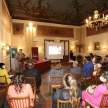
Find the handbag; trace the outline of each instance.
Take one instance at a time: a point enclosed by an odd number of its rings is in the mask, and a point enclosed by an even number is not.
[[[98,85],[92,85],[90,86],[86,89],[86,91],[87,93],[92,94],[93,94],[95,89],[97,86]]]
[[[2,108],[10,108],[10,107],[6,99],[5,98],[1,107]]]

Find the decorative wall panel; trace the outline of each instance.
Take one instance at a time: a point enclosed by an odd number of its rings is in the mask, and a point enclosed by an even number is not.
[[[22,23],[13,23],[13,34],[16,35],[23,35],[23,30],[24,32],[23,28],[24,30],[24,24]]]
[[[40,35],[45,36],[54,36],[67,37],[74,37],[74,29],[72,28],[66,28],[58,27],[44,26],[40,26],[39,24],[38,29],[38,35],[42,36]]]
[[[104,32],[108,32],[108,26],[106,29],[105,26],[102,30],[102,28],[97,29],[97,32],[95,28],[94,29],[88,28],[86,28],[86,36],[94,35],[99,34]]]

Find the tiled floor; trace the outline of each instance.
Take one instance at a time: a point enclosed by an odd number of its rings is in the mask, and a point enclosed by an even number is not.
[[[49,75],[52,68],[54,68],[54,65],[51,65],[51,69],[50,69],[46,71],[41,74],[42,80],[42,84],[40,88],[40,92],[37,94],[39,98],[40,99],[36,101],[35,108],[51,108],[52,106],[52,98],[50,94],[50,92],[48,88],[49,82]],[[62,69],[64,73],[64,74],[69,72],[69,71],[71,67],[71,65],[69,64],[62,64]],[[82,86],[82,90],[84,90],[85,89],[83,85]],[[81,67],[83,67],[83,65],[81,64],[78,65]],[[81,106],[81,102],[80,104],[80,108],[84,108]],[[2,102],[3,101],[0,101],[0,107]]]

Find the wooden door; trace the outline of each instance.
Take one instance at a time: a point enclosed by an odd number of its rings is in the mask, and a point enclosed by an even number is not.
[[[61,62],[65,62],[69,61],[69,41],[67,40],[60,40],[60,43],[61,41],[64,45],[64,46],[63,50],[64,48],[63,55],[63,60],[62,58]]]
[[[38,53],[38,47],[34,47],[30,48],[32,49],[32,58],[36,60],[37,62],[39,60]]]

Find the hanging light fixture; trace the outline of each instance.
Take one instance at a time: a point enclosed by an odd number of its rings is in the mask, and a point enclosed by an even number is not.
[[[86,19],[86,27],[91,28],[96,28],[96,32],[98,28],[104,26],[106,26],[108,23],[108,16],[107,14],[104,18],[104,13],[102,18],[100,18],[100,15],[98,13],[97,6],[95,3],[96,7],[96,11],[94,11],[94,14],[93,19],[90,15],[89,19]]]

